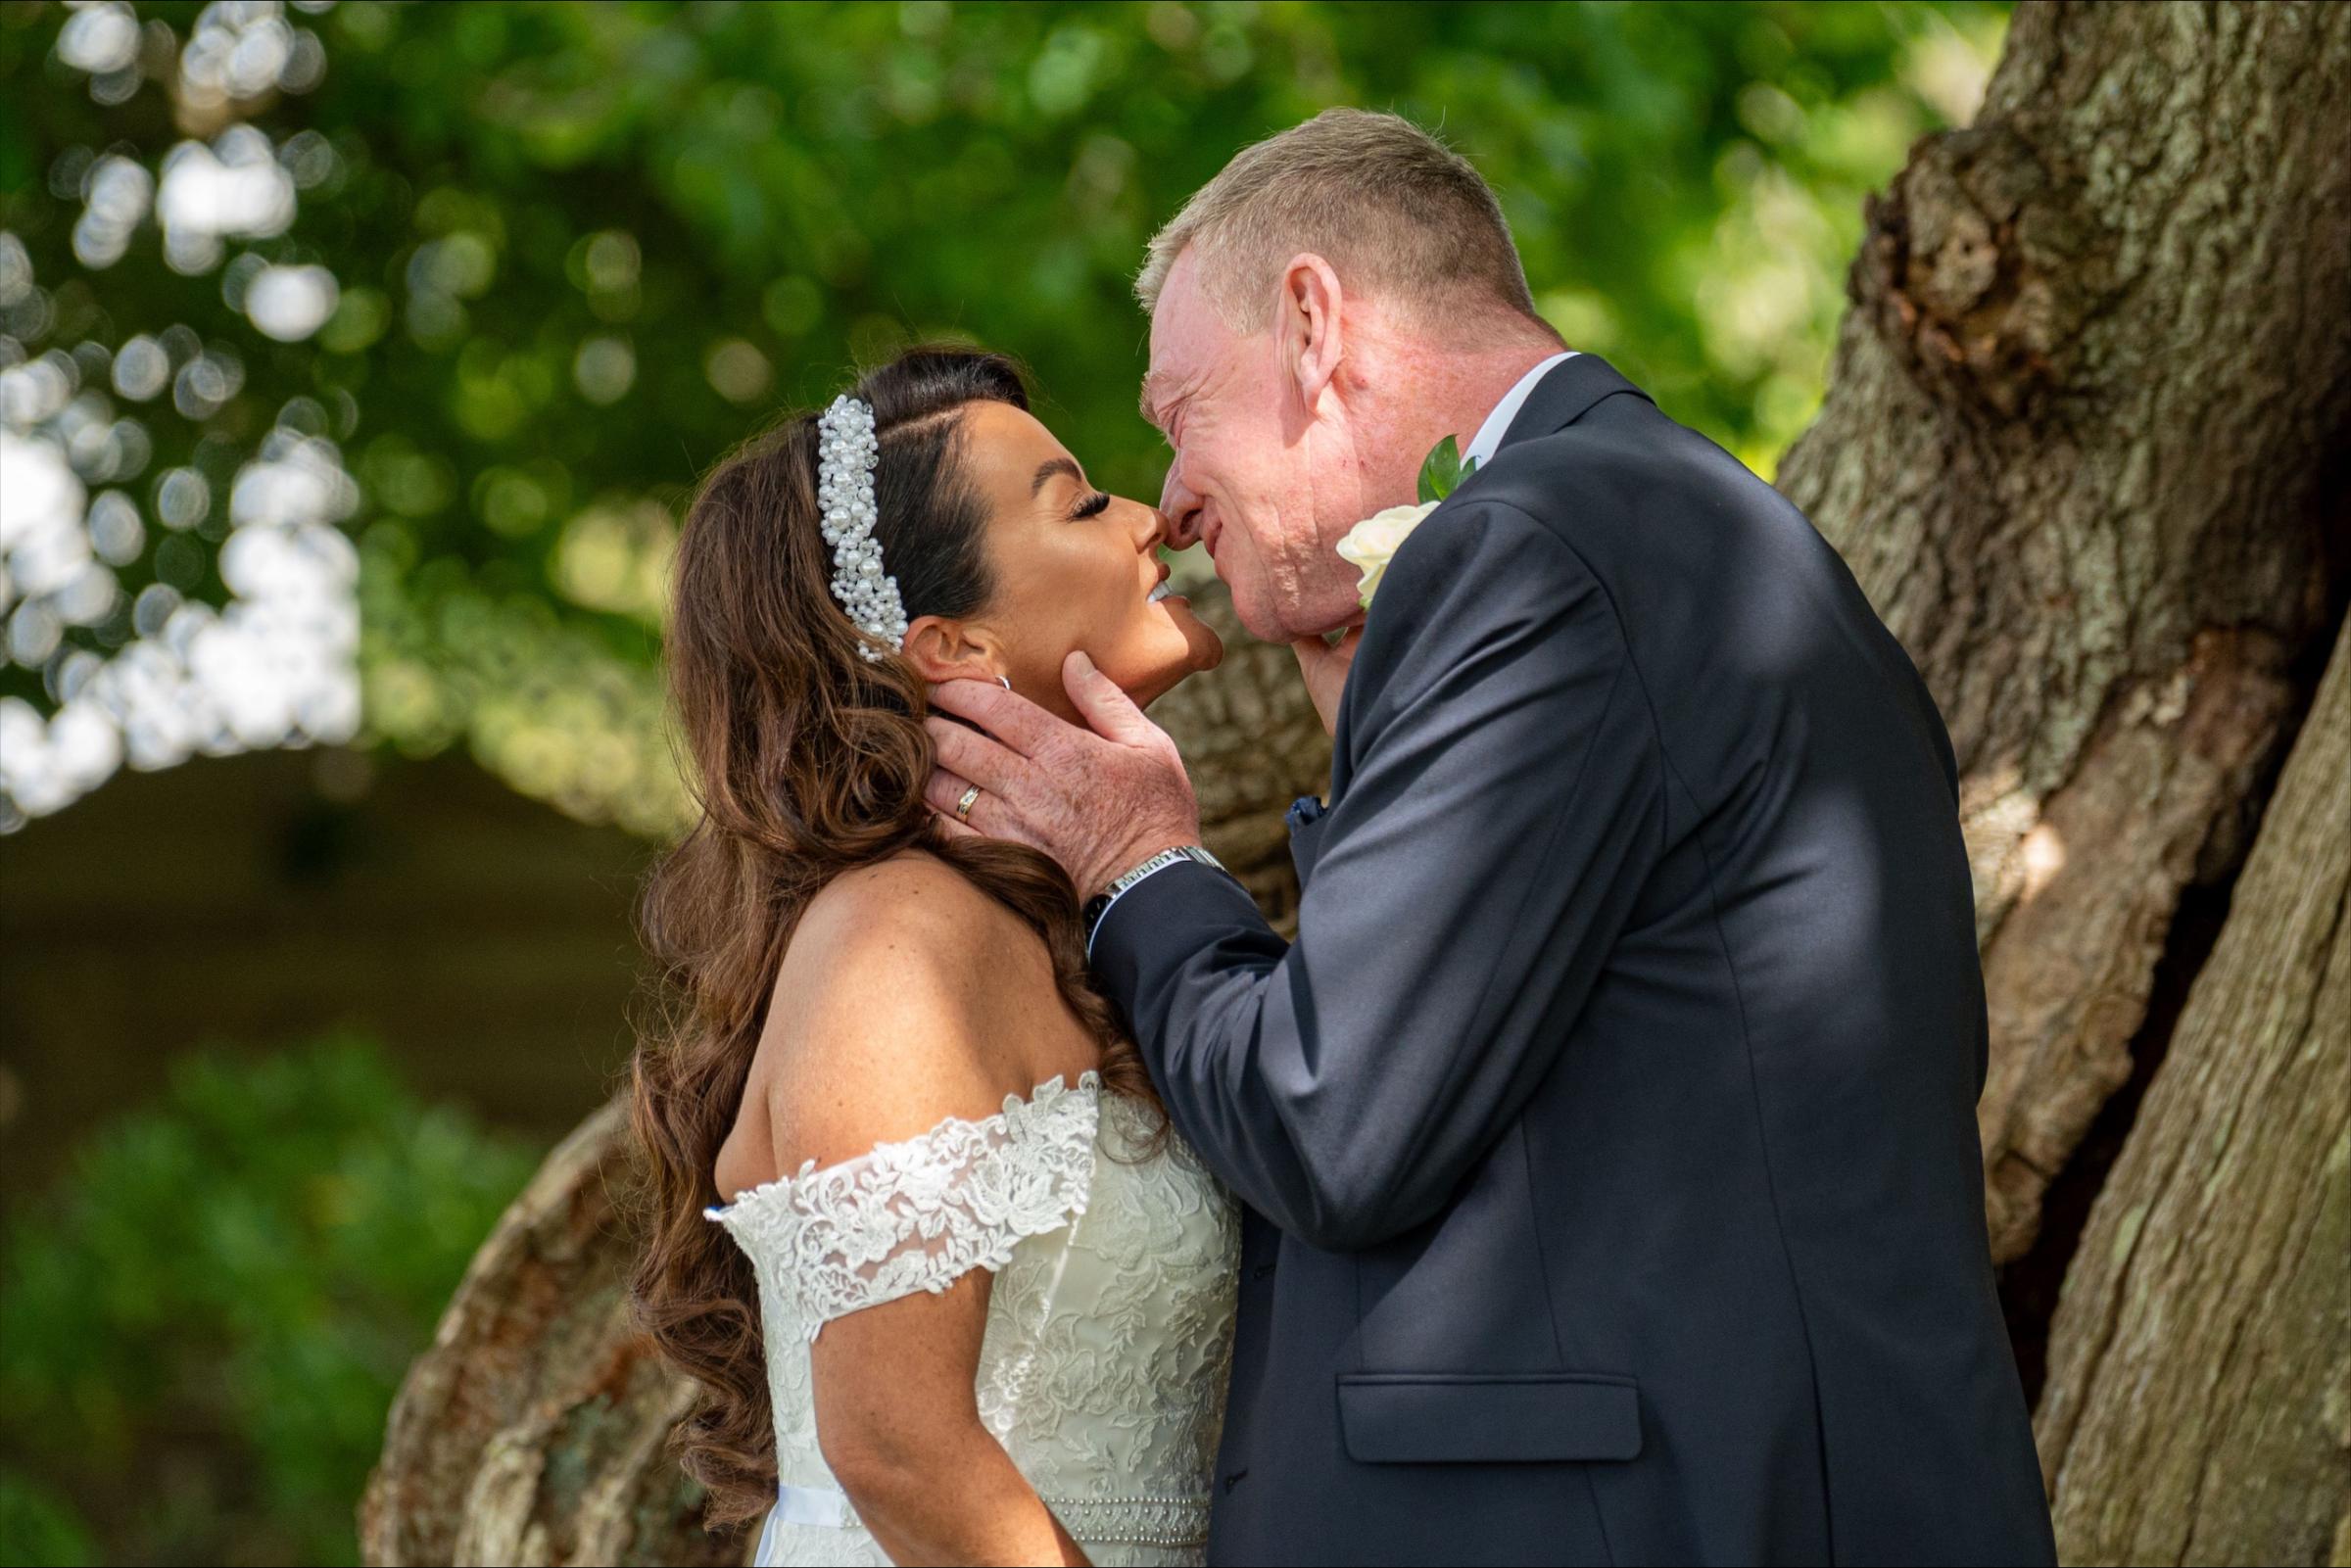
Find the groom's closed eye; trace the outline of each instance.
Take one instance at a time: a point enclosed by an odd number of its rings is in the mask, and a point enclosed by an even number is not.
[[[1146,375],[1139,402],[1139,411],[1146,422],[1160,432],[1172,449],[1180,448],[1179,425],[1183,408],[1192,394],[1191,386],[1172,387],[1163,379]]]

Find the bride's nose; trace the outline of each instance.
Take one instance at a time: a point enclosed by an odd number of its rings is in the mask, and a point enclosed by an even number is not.
[[[1139,504],[1135,507],[1136,519],[1131,530],[1137,553],[1147,553],[1169,543],[1170,531],[1169,519],[1158,508]]]

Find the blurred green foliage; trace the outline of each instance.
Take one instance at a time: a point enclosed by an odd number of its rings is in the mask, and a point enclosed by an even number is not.
[[[129,1113],[92,1137],[56,1190],[13,1202],[0,1232],[0,1562],[354,1562],[354,1505],[380,1446],[389,1401],[484,1235],[532,1168],[531,1154],[450,1111],[419,1105],[372,1047],[338,1039],[258,1061],[213,1054],[180,1061],[156,1105]]]
[[[657,832],[679,817],[652,672],[666,551],[695,475],[779,407],[820,401],[858,363],[916,337],[966,337],[1022,355],[1037,372],[1047,419],[1113,489],[1156,498],[1163,454],[1132,407],[1145,331],[1127,285],[1148,232],[1243,144],[1337,103],[1398,109],[1471,154],[1505,199],[1541,306],[1573,345],[1609,355],[1673,412],[1766,471],[1814,407],[1864,196],[1897,167],[1912,138],[1969,110],[2006,16],[2000,4],[1351,4],[387,5],[359,0],[296,19],[325,43],[324,83],[250,112],[276,140],[315,129],[335,154],[290,233],[248,245],[266,261],[322,262],[342,281],[341,308],[312,341],[275,345],[245,331],[246,387],[196,436],[158,440],[158,469],[216,436],[216,469],[298,394],[315,400],[361,483],[366,721],[377,737],[415,753],[462,741],[514,785],[583,815]],[[0,23],[0,83],[24,128],[0,144],[0,223],[23,237],[57,307],[51,335],[245,327],[214,280],[173,275],[148,244],[93,274],[71,252],[72,150],[126,142],[152,158],[176,135],[162,86],[102,108],[51,52],[61,8],[15,8]],[[185,30],[192,7],[142,6]]]

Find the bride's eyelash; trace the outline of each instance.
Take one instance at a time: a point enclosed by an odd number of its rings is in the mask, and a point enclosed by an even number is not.
[[[1083,520],[1097,516],[1106,510],[1112,499],[1105,493],[1096,493],[1077,506],[1071,514],[1072,520]]]

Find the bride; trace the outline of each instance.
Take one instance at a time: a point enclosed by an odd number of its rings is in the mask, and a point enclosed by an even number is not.
[[[676,1004],[634,1062],[634,1121],[649,1166],[649,1241],[634,1281],[637,1309],[662,1354],[701,1386],[678,1441],[717,1526],[766,1514],[757,1562],[1199,1562],[1229,1352],[1238,1223],[1228,1200],[1170,1131],[1132,1046],[1087,978],[1075,890],[1059,868],[1024,846],[944,834],[923,797],[933,759],[923,725],[928,685],[955,677],[993,680],[1072,719],[1063,660],[1080,648],[1139,704],[1220,660],[1220,642],[1165,586],[1156,510],[1104,493],[1035,417],[1010,361],[980,352],[932,348],[872,372],[821,416],[798,417],[724,461],[696,500],[679,546],[667,659],[701,819],[651,877],[644,925]]]

